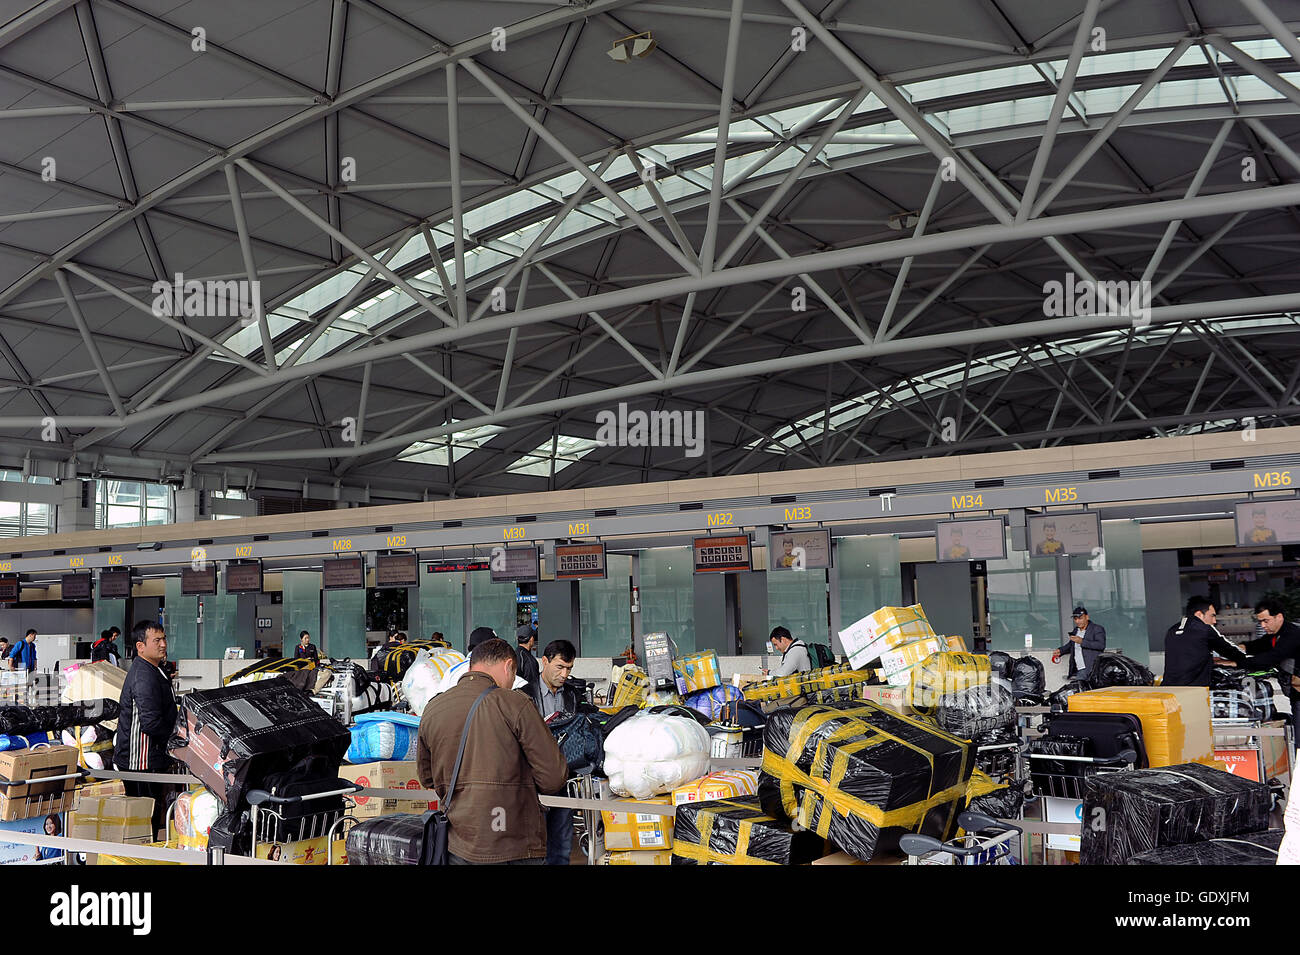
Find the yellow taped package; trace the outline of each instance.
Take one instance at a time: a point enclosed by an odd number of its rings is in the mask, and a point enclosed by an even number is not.
[[[928,715],[936,708],[941,698],[973,687],[988,684],[991,680],[990,658],[986,655],[976,655],[963,652],[942,651],[930,655],[912,668],[908,699],[911,707],[921,714]]]
[[[88,798],[101,796],[126,795],[125,784],[123,780],[109,780],[81,786],[77,791],[78,800]]]
[[[600,860],[599,865],[670,865],[672,860],[672,854],[670,850],[658,850],[656,851],[622,851],[606,852]]]
[[[920,604],[907,607],[884,607],[862,618],[839,632],[841,643],[853,666],[864,667],[874,663],[885,652],[912,642],[936,636]]]
[[[654,814],[608,811],[603,810],[602,814],[605,830],[605,847],[610,850],[655,850],[671,848],[673,841],[674,817]],[[673,803],[667,796],[651,798],[637,801],[668,806]]]
[[[938,638],[932,637],[922,640],[916,641],[886,652],[880,656],[882,666],[887,677],[916,665],[929,656],[940,651],[942,646]]]
[[[860,695],[863,700],[874,702],[885,708],[902,715],[911,715],[912,711],[908,702],[909,691],[907,687],[874,684],[861,686]]]
[[[1138,716],[1143,728],[1143,740],[1149,767],[1154,768],[1192,762],[1214,765],[1213,733],[1208,689],[1204,687],[1113,687],[1073,694],[1067,700],[1069,712],[1126,713]]]
[[[756,793],[758,782],[758,772],[754,770],[723,770],[712,773],[675,789],[671,792],[672,804],[677,805],[685,802],[706,801],[739,797]]]
[[[628,666],[623,671],[614,687],[611,698],[611,705],[617,708],[629,705],[642,705],[650,688],[650,681],[645,671],[638,667]]]
[[[709,650],[673,659],[673,668],[677,678],[679,693],[687,694],[720,686],[722,681],[719,662],[716,652]]]
[[[77,810],[68,816],[68,837],[77,839],[123,843],[149,840],[153,838],[151,818],[154,810],[154,799],[149,797],[105,796],[83,796],[78,799]]]
[[[950,651],[963,652],[967,652],[967,648],[964,637],[957,635],[949,635],[943,638],[946,644],[946,649]]]
[[[763,702],[796,697],[817,690],[865,682],[868,678],[868,672],[857,670],[846,664],[837,664],[832,666],[797,673],[753,684],[743,689],[744,698],[751,701]]]
[[[165,861],[110,854],[99,854],[92,864],[125,866],[138,865],[183,865],[179,862]],[[166,842],[146,842],[141,845],[153,848],[176,849],[180,847],[175,841]],[[196,863],[201,864],[206,860],[206,855],[195,852]]]
[[[827,838],[860,859],[871,861],[882,844],[887,848],[897,841],[898,833],[882,836],[886,830],[916,831],[942,839],[952,836],[957,813],[966,794],[974,760],[974,745],[945,732],[928,720],[903,716],[870,702],[832,707],[810,706],[795,710],[779,710],[770,715],[766,728],[762,770],[776,780],[782,810],[800,826]]]
[[[677,832],[672,854],[674,864],[769,865],[801,865],[810,863],[824,854],[825,841],[814,833],[794,830],[789,821],[777,818],[764,811],[755,795],[729,799],[683,804],[677,807]]]

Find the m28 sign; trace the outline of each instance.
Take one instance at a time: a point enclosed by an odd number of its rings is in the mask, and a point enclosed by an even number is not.
[[[555,579],[560,580],[589,579],[605,579],[607,574],[605,548],[604,544],[563,545],[555,544]]]
[[[751,560],[750,539],[746,534],[741,536],[723,536],[696,538],[693,543],[695,573],[751,571]]]

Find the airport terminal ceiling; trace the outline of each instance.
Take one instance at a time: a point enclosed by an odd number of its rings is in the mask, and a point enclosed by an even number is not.
[[[1300,284],[1295,279],[1300,193],[1300,3],[1280,0],[955,0],[885,5],[865,0],[414,2],[346,0],[261,4],[27,0],[0,5],[0,466],[51,477],[105,475],[257,489],[330,488],[376,503],[596,486],[1179,434],[1300,422]],[[601,446],[598,424],[625,402],[628,411],[701,413],[705,433],[675,447]],[[1109,309],[1076,308],[1072,293],[1095,282],[1108,291]]]

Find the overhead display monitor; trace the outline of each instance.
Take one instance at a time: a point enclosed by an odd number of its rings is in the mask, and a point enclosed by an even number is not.
[[[936,522],[935,529],[938,562],[954,562],[976,560],[1002,559],[1006,558],[1004,524],[1002,518],[985,518],[981,519],[944,521]]]
[[[555,578],[559,580],[590,579],[605,579],[607,574],[605,544],[601,543],[593,544],[555,545]]]
[[[830,568],[831,562],[830,532],[824,528],[771,533],[769,537],[768,552],[768,570],[809,570]]]
[[[375,586],[383,588],[419,587],[419,564],[418,555],[414,553],[378,555],[375,560]]]
[[[20,580],[18,575],[4,575],[0,577],[0,603],[9,603],[18,602],[20,590]]]
[[[99,574],[99,594],[101,599],[121,599],[131,597],[131,570],[127,568],[102,569]]]
[[[486,560],[440,560],[431,562],[425,565],[425,574],[454,573],[490,570],[490,562]]]
[[[1236,541],[1240,546],[1251,546],[1300,543],[1300,499],[1288,498],[1282,499],[1249,501],[1238,503],[1235,510]]]
[[[750,540],[747,534],[737,536],[718,536],[695,538],[693,542],[694,558],[694,573],[702,573],[748,571],[752,569]]]
[[[181,595],[191,595],[200,596],[217,594],[217,568],[215,563],[209,563],[204,569],[196,570],[192,567],[184,567],[181,571]]]
[[[87,573],[61,575],[61,594],[63,600],[90,600],[92,596],[92,582],[91,575]]]
[[[328,590],[351,589],[365,589],[365,563],[363,555],[355,555],[323,560],[322,589]]]
[[[1096,512],[1065,512],[1061,514],[1030,516],[1027,520],[1029,553],[1034,557],[1053,557],[1062,555],[1079,556],[1092,556],[1095,550],[1101,546],[1100,518]]]
[[[261,560],[229,561],[225,567],[225,594],[260,594],[263,590],[263,569]]]
[[[535,546],[523,546],[519,547],[495,547],[489,561],[489,568],[492,582],[505,583],[533,582],[538,580],[540,576],[539,549]]]

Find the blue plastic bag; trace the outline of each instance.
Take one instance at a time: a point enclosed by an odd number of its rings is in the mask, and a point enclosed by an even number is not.
[[[730,685],[723,685],[695,692],[682,698],[685,705],[715,720],[721,717],[723,709],[727,703],[737,701],[743,698],[742,690]]]
[[[415,760],[418,738],[419,719],[413,715],[388,712],[360,714],[351,730],[352,740],[345,758],[350,763],[357,764],[383,760]]]

